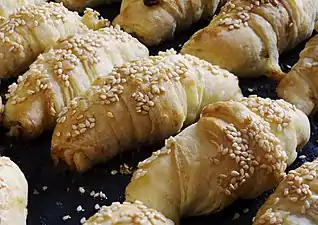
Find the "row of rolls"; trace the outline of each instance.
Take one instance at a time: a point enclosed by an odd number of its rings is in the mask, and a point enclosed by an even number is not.
[[[307,116],[315,112],[318,103],[316,91],[318,84],[315,79],[318,63],[318,36],[311,37],[301,53],[299,60],[288,73],[284,74],[278,64],[279,54],[291,49],[311,36],[318,18],[318,2],[314,0],[286,0],[172,1],[123,0],[120,13],[113,22],[114,26],[95,11],[87,8],[82,16],[59,3],[33,2],[6,14],[2,13],[0,28],[0,78],[4,80],[18,76],[17,81],[9,86],[1,118],[8,135],[30,139],[38,138],[44,131],[53,131],[51,150],[52,158],[57,165],[62,163],[79,172],[84,172],[124,151],[131,151],[140,144],[149,144],[165,140],[165,146],[140,163],[126,189],[126,202],[105,206],[88,220],[85,224],[178,224],[181,217],[204,215],[222,210],[239,198],[253,198],[270,189],[277,188],[259,211],[253,224],[318,224],[318,160],[306,163],[297,169],[286,174],[285,169],[294,162],[302,148],[310,139],[310,124]],[[0,157],[0,223],[6,225],[26,224],[27,209],[27,183],[21,171],[9,158]],[[175,32],[186,28],[200,19],[210,17],[217,13],[208,26],[194,34],[184,45],[180,53],[170,49],[150,57],[148,47],[172,38]],[[237,77],[266,75],[279,83],[277,89],[279,100],[273,100],[252,95],[244,98]],[[99,1],[83,1],[83,8],[90,4],[99,4]],[[66,6],[72,7],[72,1],[65,1]],[[13,7],[12,1],[6,8]]]

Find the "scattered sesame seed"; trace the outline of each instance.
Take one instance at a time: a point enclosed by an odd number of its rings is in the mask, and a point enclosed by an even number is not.
[[[237,220],[240,216],[240,214],[239,213],[235,213],[232,219],[233,220]]]
[[[78,213],[79,212],[83,212],[84,210],[80,204],[76,209]]]
[[[80,223],[82,224],[86,223],[86,218],[84,216],[82,219],[81,217]]]
[[[112,170],[111,173],[111,175],[115,175],[119,172],[116,170]]]
[[[71,219],[71,216],[70,215],[66,215],[61,218],[65,221]]]
[[[306,155],[301,155],[300,154],[299,159],[306,159]]]
[[[95,210],[99,210],[100,209],[100,205],[99,204],[95,204],[94,208]]]
[[[43,186],[42,189],[44,191],[45,191],[49,188],[47,186]]]
[[[79,187],[78,191],[82,194],[84,194],[85,193],[85,189],[83,187]]]

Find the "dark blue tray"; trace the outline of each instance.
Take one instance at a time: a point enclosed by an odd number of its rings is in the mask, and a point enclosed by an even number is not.
[[[160,142],[157,146],[147,147],[137,149],[133,152],[122,154],[104,165],[100,165],[92,170],[84,174],[79,174],[53,167],[49,152],[50,152],[51,133],[45,134],[36,140],[29,142],[18,140],[9,139],[4,135],[4,131],[0,131],[0,154],[11,157],[21,168],[24,172],[29,184],[29,202],[28,225],[52,225],[67,224],[71,225],[80,224],[79,220],[83,217],[88,218],[96,212],[94,208],[95,204],[104,205],[108,205],[115,201],[123,201],[125,187],[129,182],[131,175],[111,175],[111,170],[118,170],[121,164],[127,163],[130,166],[135,166],[139,161],[144,159],[151,154],[152,151],[160,148],[164,144]],[[212,215],[192,218],[186,218],[181,221],[181,225],[195,224],[244,225],[252,224],[252,219],[255,215],[258,209],[264,202],[270,191],[255,199],[251,200],[240,200],[221,212]],[[256,94],[263,97],[277,98],[275,91],[276,84],[265,77],[261,77],[256,79],[240,79],[240,85],[245,96],[252,94]],[[318,120],[310,117],[312,129],[312,136],[302,153],[306,158],[300,157],[290,168],[296,168],[306,161],[311,161],[318,156],[318,146],[316,142],[318,135]],[[163,50],[174,47],[178,51],[182,45],[193,33],[208,24],[206,22],[200,22],[187,31],[178,34],[173,41],[165,43],[160,46],[150,49],[151,54],[156,54],[159,50]],[[297,61],[299,52],[303,49],[304,43],[291,52],[285,53],[281,58],[281,66],[286,72]],[[112,19],[119,11],[119,5],[108,5],[97,9],[105,18]],[[93,191],[97,192],[101,191],[106,194],[107,199],[94,198],[90,196],[90,192]],[[1,90],[2,96],[7,88],[8,82],[1,85]],[[62,217],[69,214],[72,218],[64,222]],[[79,187],[84,187],[86,191],[83,195],[78,191]],[[79,205],[86,211],[81,212],[76,210]],[[238,219],[232,220],[240,214]],[[44,191],[43,187],[48,187]]]

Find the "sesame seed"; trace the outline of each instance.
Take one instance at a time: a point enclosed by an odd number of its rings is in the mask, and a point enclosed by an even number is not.
[[[83,187],[79,187],[78,191],[82,194],[84,194],[85,193],[85,189]]]
[[[71,216],[70,215],[66,215],[61,218],[65,221],[71,219]]]
[[[81,205],[80,205],[76,208],[77,212],[81,212],[84,211],[84,210]]]

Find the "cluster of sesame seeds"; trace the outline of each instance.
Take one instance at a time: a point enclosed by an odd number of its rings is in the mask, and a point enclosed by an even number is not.
[[[136,112],[142,115],[147,115],[152,108],[156,105],[156,99],[167,91],[167,86],[171,83],[182,82],[183,79],[187,77],[193,78],[192,66],[197,66],[211,72],[211,74],[216,75],[228,76],[228,74],[220,72],[220,68],[212,65],[195,57],[188,55],[177,55],[174,50],[168,50],[165,52],[161,52],[156,56],[152,56],[148,58],[127,63],[121,66],[115,66],[112,72],[105,76],[99,79],[99,84],[91,86],[85,96],[93,99],[92,104],[107,105],[119,102],[125,90],[125,86],[136,87],[129,94],[131,98],[136,104]],[[69,106],[59,117],[59,123],[63,123],[66,119],[66,115],[69,110]],[[114,112],[108,111],[106,116],[111,119],[116,116]],[[78,124],[73,124],[74,130],[78,130]],[[71,115],[78,116],[75,111]],[[81,134],[80,129],[77,133]],[[86,132],[84,129],[82,133]]]
[[[283,225],[283,217],[288,215],[290,213],[286,212],[282,213],[283,212],[274,212],[272,208],[268,208],[265,213],[257,220],[256,220],[255,224],[264,224],[279,225]]]
[[[250,95],[249,98],[245,97],[239,100],[239,101],[255,113],[256,113],[273,126],[275,124],[278,132],[282,132],[285,128],[289,126],[292,117],[291,113],[295,111],[296,111],[296,107],[290,104],[283,100],[272,100],[268,98],[262,98],[258,97],[255,95]]]
[[[217,25],[222,26],[228,27],[229,30],[238,29],[242,27],[243,26],[248,26],[248,22],[250,19],[250,14],[254,8],[263,7],[261,6],[271,5],[275,7],[277,7],[279,4],[278,0],[250,0],[247,4],[243,5],[244,4],[240,5],[235,4],[233,0],[229,0],[221,9],[220,16],[218,16],[217,23]],[[293,23],[290,23],[290,27],[293,26]]]
[[[18,40],[14,40],[11,36],[15,31],[16,28],[25,26],[32,27],[37,27],[41,23],[46,23],[50,21],[56,20],[60,20],[64,23],[66,22],[67,14],[70,13],[62,4],[56,3],[47,3],[36,5],[23,6],[18,9],[13,13],[6,19],[1,23],[0,28],[0,44],[6,44],[10,52],[23,52],[24,48],[19,42]],[[1,54],[0,60],[5,58],[5,54]]]
[[[142,177],[147,173],[147,169],[150,165],[150,164],[156,160],[161,156],[169,155],[171,152],[171,150],[167,144],[164,148],[155,152],[153,152],[151,156],[143,161],[138,163],[138,168],[133,175],[133,179],[137,180]],[[171,137],[169,140],[173,140]]]
[[[22,103],[30,96],[42,91],[49,90],[53,87],[49,79],[46,75],[48,72],[46,68],[44,68],[43,63],[43,58],[39,57],[36,63],[31,65],[29,71],[26,72],[23,76],[19,76],[17,82],[18,83],[13,83],[9,85],[7,94],[5,94],[6,99],[10,99],[11,100],[11,104],[14,105]]]
[[[228,124],[224,130],[226,136],[229,140],[229,144],[220,146],[218,154],[214,157],[209,159],[211,163],[218,165],[224,157],[231,157],[238,165],[239,169],[230,171],[226,174],[220,174],[219,179],[224,189],[224,193],[227,195],[231,195],[251,177],[255,174],[256,169],[264,169],[267,174],[273,174],[279,182],[285,175],[284,172],[287,166],[286,162],[287,158],[286,152],[284,152],[280,144],[280,140],[273,134],[269,123],[265,119],[255,119],[248,115],[245,119],[244,124],[247,124],[245,128],[241,129],[237,129],[233,124]],[[250,99],[254,100],[256,99],[252,96]],[[262,108],[266,107],[264,104]]]
[[[84,116],[84,114],[81,114],[76,116],[76,123],[71,126],[71,132],[67,132],[66,135],[68,137],[75,137],[86,132],[87,130],[92,129],[95,127],[96,121],[95,117],[91,115],[89,116]],[[76,109],[77,107],[77,103],[76,99],[75,99],[70,102],[69,106],[64,108],[60,113],[56,122],[59,124],[61,124],[65,122],[67,118],[67,114],[71,109],[72,111],[71,115],[75,115],[77,113]],[[61,134],[60,132],[56,132],[55,135],[59,137]]]
[[[90,224],[102,224],[108,221],[112,221],[115,224],[123,223],[128,224],[142,225],[151,224],[158,224],[158,222],[166,223],[167,219],[161,214],[156,211],[157,210],[147,208],[144,204],[139,201],[135,201],[134,203],[124,202],[121,205],[119,202],[115,202],[110,206],[102,206],[100,210],[89,220]],[[130,208],[134,210],[129,210],[125,211],[124,209],[128,209]],[[89,225],[87,224],[85,220],[84,225]]]
[[[310,183],[317,178],[317,167],[318,169],[317,163],[307,162],[302,166],[295,170],[290,171],[286,177],[285,182],[287,186],[283,191],[282,195],[290,201],[290,202],[298,204],[300,208],[300,212],[305,215],[308,210],[316,211],[314,212],[318,214],[318,205],[317,201],[312,201],[313,194],[310,187]]]

